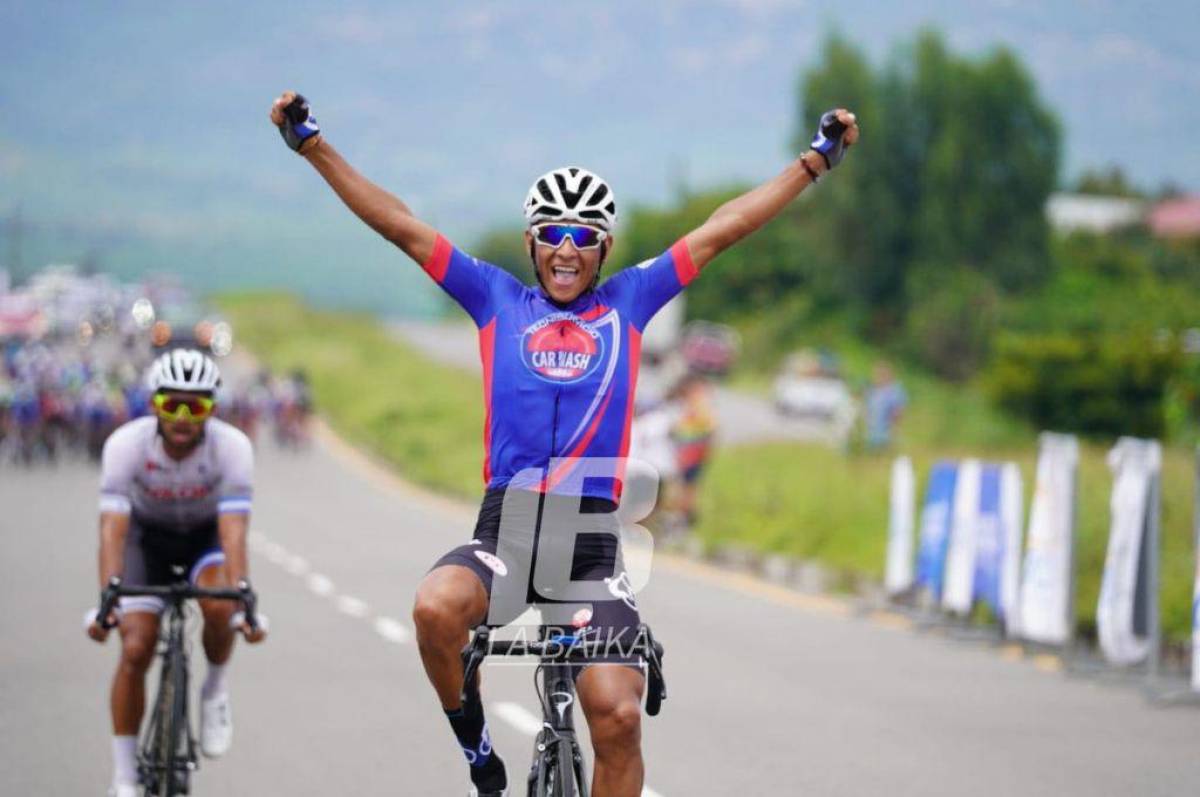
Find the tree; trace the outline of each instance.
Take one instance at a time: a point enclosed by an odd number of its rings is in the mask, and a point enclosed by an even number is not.
[[[856,107],[864,133],[860,149],[847,159],[846,171],[835,178],[837,189],[828,191],[828,203],[853,283],[850,296],[877,307],[904,303],[905,274],[917,264],[966,265],[1011,290],[1039,281],[1046,258],[1048,235],[1043,209],[1058,173],[1059,127],[1052,113],[1041,103],[1032,80],[1012,52],[999,48],[978,62],[949,53],[938,33],[926,30],[910,47],[900,50],[882,70],[873,71],[859,52],[835,34],[826,43],[818,66],[802,78],[795,145],[805,140],[823,109],[836,106]]]

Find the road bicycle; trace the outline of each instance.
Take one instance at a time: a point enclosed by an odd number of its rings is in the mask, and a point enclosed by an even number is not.
[[[187,581],[183,569],[174,567],[178,582],[163,586],[124,586],[119,578],[113,578],[103,592],[97,616],[105,628],[115,625],[107,620],[121,597],[154,596],[166,601],[165,623],[161,624],[159,651],[162,665],[158,690],[152,709],[138,744],[138,775],[145,797],[172,797],[190,794],[190,777],[199,765],[189,708],[189,675],[186,633],[186,601],[193,599],[214,599],[236,601],[242,605],[245,619],[252,629],[258,627],[255,593],[249,587],[214,589],[196,587]]]
[[[663,647],[653,639],[649,626],[641,624],[632,643],[605,645],[603,641],[578,632],[564,633],[559,629],[544,629],[539,640],[502,640],[493,638],[491,629],[484,624],[476,628],[470,641],[463,649],[464,675],[463,701],[478,699],[477,673],[480,666],[488,656],[534,655],[540,657],[534,680],[542,710],[543,724],[535,739],[533,759],[527,780],[527,797],[587,797],[589,793],[583,754],[576,737],[573,710],[575,699],[574,668],[590,663],[611,666],[614,654],[624,661],[634,658],[640,659],[647,672],[646,713],[651,716],[657,715],[667,694],[662,669]]]

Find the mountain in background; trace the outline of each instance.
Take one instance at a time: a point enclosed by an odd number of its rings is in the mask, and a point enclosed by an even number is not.
[[[52,4],[0,3],[0,215],[9,219],[0,242],[0,263],[12,264],[18,210],[21,266],[83,260],[126,277],[152,271],[178,271],[203,290],[286,286],[324,304],[411,315],[435,313],[444,301],[417,268],[352,217],[307,166],[285,148],[264,117],[278,91],[294,86],[311,97],[324,130],[351,161],[463,246],[496,225],[517,223],[524,193],[535,176],[557,165],[579,162],[607,176],[623,205],[667,203],[680,186],[765,180],[785,163],[793,125],[797,75],[815,58],[824,35],[835,28],[881,61],[923,26],[939,27],[956,50],[980,53],[1000,43],[1019,53],[1064,121],[1067,179],[1089,168],[1119,164],[1146,188],[1169,181],[1191,191],[1200,189],[1200,60],[1193,39],[1200,26],[1200,4],[1172,0],[1149,7],[1106,0],[845,2],[832,9],[787,0],[710,0],[640,3],[624,0],[586,9],[525,4],[396,2],[252,4]]]

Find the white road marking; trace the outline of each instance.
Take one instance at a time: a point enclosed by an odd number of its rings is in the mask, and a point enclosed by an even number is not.
[[[410,631],[401,623],[391,618],[381,616],[375,619],[374,630],[382,637],[387,640],[399,644],[407,643],[411,637]]]
[[[536,735],[542,728],[543,724],[541,720],[518,703],[502,702],[493,703],[492,708],[497,716],[519,731],[527,735]]]
[[[327,577],[318,573],[313,573],[308,576],[307,583],[310,590],[314,593],[322,597],[331,595],[334,590],[334,583]]]
[[[282,566],[288,557],[287,551],[280,544],[273,542],[267,542],[264,547],[264,552],[268,560],[273,564]]]
[[[352,617],[358,618],[365,617],[368,612],[368,606],[365,602],[358,598],[346,595],[338,596],[337,605],[340,611]]]
[[[284,568],[293,575],[298,576],[304,575],[310,568],[309,562],[299,555],[291,555],[284,564]]]

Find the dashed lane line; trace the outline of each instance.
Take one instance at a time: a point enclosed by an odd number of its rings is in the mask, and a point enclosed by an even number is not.
[[[270,561],[296,577],[303,577],[309,591],[321,597],[329,598],[340,612],[352,618],[367,618],[370,614],[370,608],[366,601],[354,596],[336,593],[333,581],[322,573],[312,571],[310,563],[302,556],[288,552],[283,546],[261,533],[257,533],[250,538],[249,545],[252,550],[262,554]],[[412,639],[412,632],[402,623],[390,617],[378,616],[373,623],[373,628],[380,637],[395,644],[406,644]]]
[[[492,709],[498,717],[523,734],[533,736],[541,730],[543,724],[541,719],[537,717],[521,705],[513,702],[500,701],[492,705]]]
[[[369,612],[369,608],[365,601],[349,595],[342,595],[337,598],[336,602],[338,609],[348,616],[359,618],[365,617]]]
[[[307,578],[307,586],[313,593],[319,596],[326,597],[331,596],[334,591],[334,584],[329,578],[319,573],[310,573]]]
[[[374,621],[374,629],[383,638],[391,642],[399,644],[407,643],[411,638],[411,633],[405,625],[391,618],[380,616]]]

